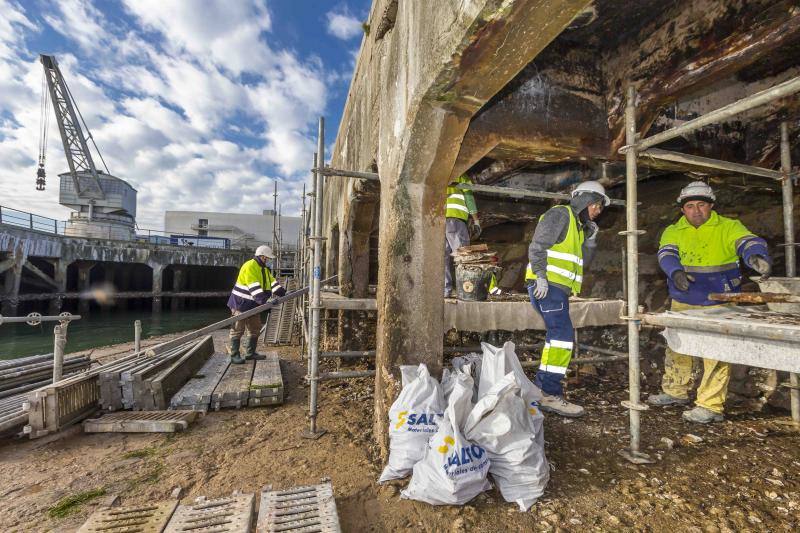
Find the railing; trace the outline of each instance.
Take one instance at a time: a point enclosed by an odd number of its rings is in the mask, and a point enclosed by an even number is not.
[[[0,205],[0,223],[58,235],[63,235],[66,227],[66,221],[61,221],[27,212],[22,211]]]

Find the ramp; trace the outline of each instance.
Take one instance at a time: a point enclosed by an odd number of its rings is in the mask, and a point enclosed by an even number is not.
[[[273,491],[269,485],[262,490],[257,527],[257,533],[278,532],[306,532],[337,533],[341,532],[331,483],[328,481],[317,485],[303,486],[281,491]]]

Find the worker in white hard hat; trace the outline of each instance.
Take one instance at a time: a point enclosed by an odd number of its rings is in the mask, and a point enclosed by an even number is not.
[[[468,225],[471,217],[473,224],[473,233],[477,239],[480,234],[481,230],[477,208],[473,193],[469,190],[463,190],[451,185],[447,187],[446,194],[447,194],[445,219],[445,275],[444,298],[452,297],[454,285],[453,276],[453,259],[451,254],[462,247],[470,245],[470,231]],[[455,183],[471,184],[472,180],[465,174],[456,179]]]
[[[540,217],[529,247],[529,261],[525,276],[531,303],[536,311],[542,316],[546,329],[546,337],[540,365],[533,383],[541,388],[543,395],[540,405],[542,410],[570,417],[578,417],[584,414],[584,408],[565,400],[562,383],[573,353],[574,331],[569,312],[569,296],[580,292],[584,269],[588,267],[595,249],[598,226],[594,221],[611,201],[602,185],[594,180],[580,183],[574,190],[569,204],[554,206]]]
[[[262,245],[256,249],[254,258],[247,261],[241,267],[227,304],[234,316],[241,314],[265,303],[273,295],[280,297],[285,295],[286,291],[275,278],[268,265],[269,260],[276,258],[270,246]],[[256,345],[262,325],[260,315],[256,314],[248,318],[235,322],[231,327],[229,334],[229,352],[232,364],[242,364],[247,360],[263,358],[256,353]],[[240,354],[240,342],[246,329],[247,337],[243,347],[244,359]]]
[[[708,298],[710,293],[740,293],[742,278],[739,260],[763,276],[768,277],[771,272],[771,262],[766,241],[750,232],[740,221],[719,215],[713,209],[716,197],[711,187],[704,182],[694,181],[682,189],[677,200],[683,216],[675,223],[667,227],[661,237],[658,254],[659,265],[666,275],[672,311],[709,308],[721,304]],[[689,422],[706,423],[722,421],[730,374],[730,364],[703,358],[703,377],[698,389],[694,408],[683,413],[683,418]],[[658,406],[683,405],[689,402],[688,394],[691,387],[693,358],[673,351],[667,347],[661,393],[648,397],[648,403]]]

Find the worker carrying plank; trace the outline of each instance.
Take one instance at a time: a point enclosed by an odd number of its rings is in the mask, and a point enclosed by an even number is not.
[[[610,202],[603,186],[597,180],[580,183],[573,191],[569,205],[554,206],[540,217],[529,247],[529,261],[525,277],[531,304],[542,317],[546,328],[546,337],[539,368],[534,381],[544,394],[540,404],[542,410],[570,417],[578,417],[584,414],[584,407],[568,402],[564,398],[562,382],[573,353],[574,331],[569,312],[569,298],[571,294],[579,294],[582,284],[584,268],[588,267],[595,249],[598,226],[594,221]]]
[[[481,229],[476,205],[473,193],[469,190],[463,190],[453,186],[448,186],[446,191],[447,197],[446,201],[445,252],[445,275],[444,298],[452,297],[454,284],[453,279],[453,262],[452,253],[462,247],[470,245],[470,232],[467,224],[471,216],[473,223],[473,233],[476,238],[480,235]],[[458,183],[471,184],[471,180],[467,175],[462,175],[454,181]]]
[[[274,277],[268,265],[268,260],[276,258],[270,246],[262,245],[256,249],[254,258],[247,261],[241,267],[227,304],[234,317],[266,303],[273,294],[278,297],[284,296],[286,292]],[[262,326],[260,316],[256,314],[250,317],[233,323],[229,333],[229,352],[232,364],[242,364],[247,360],[263,358],[256,353],[256,346],[260,330]],[[240,351],[241,339],[246,329],[247,335],[243,349],[245,357],[241,358]]]
[[[672,311],[718,307],[720,302],[709,299],[709,293],[739,293],[743,281],[738,259],[766,278],[771,274],[771,264],[766,241],[750,232],[740,221],[721,216],[713,209],[716,198],[712,188],[703,182],[694,181],[682,189],[677,200],[683,215],[677,222],[667,227],[661,236],[658,254],[659,265],[666,275]],[[730,375],[730,364],[703,358],[703,376],[697,392],[696,407],[684,412],[682,417],[687,421],[706,424],[723,420],[724,407]],[[679,405],[687,404],[692,375],[693,358],[673,351],[667,346],[665,357],[665,368],[662,380],[662,393],[649,396],[648,403],[658,406]]]

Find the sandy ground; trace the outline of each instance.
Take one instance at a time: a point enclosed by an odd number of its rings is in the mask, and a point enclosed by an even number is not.
[[[375,482],[381,469],[371,437],[372,381],[365,379],[322,385],[320,424],[328,432],[317,441],[299,438],[306,425],[307,395],[302,380],[305,366],[296,347],[280,348],[287,394],[285,405],[275,408],[250,408],[209,413],[183,433],[166,435],[83,434],[79,426],[39,440],[0,440],[0,531],[75,531],[106,496],[87,501],[64,518],[49,518],[48,512],[61,498],[97,489],[119,496],[122,504],[167,500],[175,487],[182,487],[184,502],[199,496],[218,497],[235,491],[256,492],[267,483],[279,488],[315,483],[324,477],[332,478],[342,529],[348,532],[405,530],[458,532],[535,531],[791,531],[800,528],[800,434],[787,425],[787,414],[733,414],[725,423],[706,428],[681,422],[679,409],[654,410],[643,414],[643,446],[657,463],[636,467],[616,455],[627,442],[627,411],[618,405],[626,396],[624,367],[609,367],[572,385],[570,396],[588,408],[585,419],[571,421],[552,416],[545,420],[547,452],[553,471],[546,495],[527,513],[521,513],[492,489],[464,507],[436,507],[398,497],[405,481],[380,487]],[[703,440],[692,445],[682,438],[690,432]],[[97,351],[96,355],[122,351],[122,347]],[[675,442],[672,449],[661,438]]]

